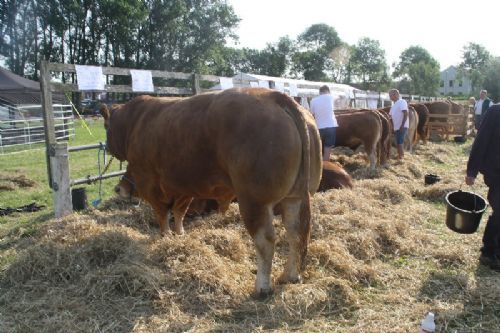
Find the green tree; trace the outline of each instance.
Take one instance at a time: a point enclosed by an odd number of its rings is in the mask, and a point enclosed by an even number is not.
[[[296,75],[304,77],[306,80],[321,81],[327,80],[333,76],[332,73],[334,69],[334,62],[330,55],[336,48],[342,44],[341,40],[334,28],[325,24],[314,24],[305,30],[298,38],[298,51],[292,56],[293,66],[293,71]]]
[[[37,2],[33,0],[1,0],[0,5],[2,12],[0,15],[1,19],[0,24],[0,37],[2,40],[0,43],[0,52],[6,58],[6,63],[10,70],[21,75],[26,75],[35,76],[33,63],[38,53],[38,46],[37,7]]]
[[[141,58],[144,55],[140,52],[141,46],[142,28],[144,27],[148,12],[143,0],[106,0],[101,2],[101,9],[100,20],[102,20],[102,26],[104,30],[102,33],[104,41],[104,59],[101,59],[101,63],[108,64],[118,67],[142,67]]]
[[[402,93],[426,95],[435,95],[438,90],[440,79],[440,72],[439,63],[423,48],[419,46],[412,46],[402,52],[399,63],[397,63],[393,74],[393,78],[400,80],[398,87]]]
[[[286,75],[289,69],[289,64],[293,53],[294,47],[292,40],[288,37],[281,37],[277,43],[268,43],[266,47],[262,50],[251,49],[247,48],[243,48],[243,56],[240,60],[240,63],[236,66],[243,72],[248,72],[256,74],[266,75],[279,77]]]
[[[385,51],[380,46],[379,42],[366,37],[359,40],[359,41],[353,48],[353,54],[351,58],[351,68],[357,82],[361,82],[362,89],[369,90],[377,89],[380,84],[383,80],[388,78],[387,71],[387,63],[385,57]]]
[[[213,50],[210,56],[210,60],[205,63],[207,72],[216,75],[228,77],[232,77],[233,76],[240,71],[243,71],[242,67],[246,59],[245,53],[243,49],[239,49],[230,47],[222,47]]]
[[[288,37],[281,37],[277,43],[267,44],[266,48],[263,50],[262,55],[265,59],[265,65],[262,71],[263,74],[278,77],[283,76],[288,73],[289,68],[289,64],[291,60],[292,55],[294,52],[295,47],[292,40]]]
[[[486,65],[485,68],[485,77],[483,82],[483,86],[488,92],[489,97],[496,102],[500,102],[500,57],[492,57]]]
[[[459,65],[459,68],[464,76],[470,78],[473,91],[479,91],[481,88],[486,75],[486,68],[492,57],[485,47],[475,43],[469,43],[463,47],[462,52],[462,61]]]
[[[232,7],[222,0],[194,0],[190,1],[180,0],[148,0],[149,15],[145,38],[144,49],[147,53],[148,67],[157,69],[183,71],[188,72],[194,71],[205,72],[209,67],[205,66],[205,62],[214,62],[211,58],[222,53],[220,49],[224,48],[227,38],[236,38],[233,30],[239,21]]]

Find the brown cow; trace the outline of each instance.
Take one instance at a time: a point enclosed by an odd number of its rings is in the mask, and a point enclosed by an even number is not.
[[[324,192],[330,189],[353,188],[352,177],[338,164],[333,162],[327,161],[323,161],[322,176],[318,191]]]
[[[379,115],[382,125],[382,133],[380,143],[380,149],[379,160],[381,165],[384,166],[386,165],[390,158],[390,154],[392,143],[391,145],[392,139],[392,135],[394,131],[393,128],[393,124],[390,115],[385,112],[378,110],[372,110]]]
[[[424,144],[426,144],[429,137],[429,130],[428,126],[429,118],[429,111],[425,104],[421,103],[411,103],[410,106],[411,106],[416,110],[418,117],[418,124],[417,131],[420,141],[421,139]]]
[[[229,208],[229,203],[237,201],[233,195],[229,195],[221,200],[195,198],[189,203],[186,198],[182,196],[174,198],[163,197],[161,201],[166,202],[167,215],[166,220],[167,222],[165,226],[168,227],[168,214],[171,208],[174,215],[174,232],[178,234],[184,234],[183,220],[185,215],[198,215],[216,210],[220,213],[226,212]],[[119,182],[115,187],[115,192],[121,197],[126,199],[137,198],[142,198],[149,202],[153,200],[151,197],[163,196],[158,182],[150,177],[140,177],[141,181],[138,186],[128,167],[125,173],[122,177]],[[315,151],[315,147],[318,145],[317,138],[314,134],[316,129],[314,120],[310,114],[305,113],[310,138],[311,148],[311,157],[314,157]],[[325,185],[328,189],[333,188],[335,183],[347,184],[349,181],[342,172],[338,172],[335,176],[329,175],[330,181]],[[162,220],[157,220],[158,224],[162,227]],[[275,210],[275,215],[280,215],[279,210]],[[325,173],[325,168],[323,163],[323,176]],[[141,193],[137,192],[140,188]]]
[[[404,145],[405,149],[409,151],[411,154],[413,151],[413,145],[417,143],[418,140],[417,131],[419,120],[418,115],[416,111],[413,107],[409,105],[408,108],[409,125],[407,133],[404,140]]]
[[[352,149],[356,149],[363,144],[370,161],[370,166],[372,170],[374,170],[378,159],[377,153],[382,135],[382,122],[379,115],[369,110],[357,110],[353,112],[350,110],[336,110],[335,113],[337,120],[339,126],[336,131],[336,140],[335,145],[348,147]]]
[[[381,137],[377,146],[377,163],[381,165],[386,165],[390,157],[391,141],[393,131],[392,128],[392,122],[390,116],[384,112],[376,109],[341,109],[339,110],[335,110],[339,113],[367,112],[371,112],[376,114],[381,120],[382,130]]]
[[[194,96],[166,106],[160,97],[141,96],[116,109],[102,111],[107,131],[108,151],[121,161],[126,160],[138,187],[152,179],[158,182],[162,195],[148,200],[158,214],[166,214],[166,203],[161,200],[165,196],[176,199],[196,197],[220,200],[236,194],[242,219],[256,246],[257,268],[255,290],[258,295],[267,295],[271,290],[271,271],[276,236],[274,230],[272,208],[279,203],[283,212],[282,216],[289,244],[289,253],[284,270],[280,277],[280,282],[294,282],[300,279],[300,270],[304,268],[311,228],[310,195],[318,189],[321,175],[321,149],[318,130],[308,112],[286,95],[269,89],[245,88]],[[314,128],[315,144],[311,144],[307,123]],[[165,232],[165,215],[159,221],[161,230]]]

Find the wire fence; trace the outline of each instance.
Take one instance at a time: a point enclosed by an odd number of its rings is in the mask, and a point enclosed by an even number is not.
[[[33,105],[13,106],[0,103],[0,154],[6,154],[44,147],[45,139],[44,122],[41,105]],[[57,141],[67,140],[75,135],[74,118],[71,105],[54,104],[53,109],[54,115],[55,133]]]

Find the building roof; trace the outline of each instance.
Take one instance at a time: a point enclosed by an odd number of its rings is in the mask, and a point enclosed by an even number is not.
[[[0,100],[6,103],[14,105],[35,104],[41,104],[41,91],[39,82],[27,79],[21,76],[15,74],[1,67],[0,68]],[[64,103],[64,95],[60,94],[53,94],[52,98],[54,103]]]

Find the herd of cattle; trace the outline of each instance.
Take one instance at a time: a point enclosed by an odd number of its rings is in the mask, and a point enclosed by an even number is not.
[[[241,88],[183,98],[165,98],[140,96],[123,105],[114,105],[110,111],[105,105],[101,108],[107,135],[107,150],[119,160],[128,162],[126,173],[115,190],[123,197],[136,196],[147,201],[153,207],[162,235],[169,230],[168,219],[170,210],[174,216],[174,232],[182,234],[184,215],[216,208],[221,212],[227,210],[231,202],[237,200],[241,216],[256,248],[257,268],[255,291],[257,296],[265,296],[272,291],[271,270],[276,235],[272,223],[274,214],[281,215],[287,236],[289,251],[284,270],[279,279],[281,283],[300,281],[300,273],[304,266],[311,229],[310,197],[318,190],[324,191],[333,188],[352,187],[352,178],[337,164],[322,160],[319,133],[311,114],[288,96],[276,91],[260,88]],[[339,126],[337,130],[336,145],[356,149],[362,144],[369,157],[371,169],[389,162],[393,130],[388,108],[376,110],[337,110],[336,115]],[[419,140],[426,142],[429,135],[427,125],[432,114],[461,113],[460,105],[446,101],[409,105],[410,125],[407,145],[409,149]]]

